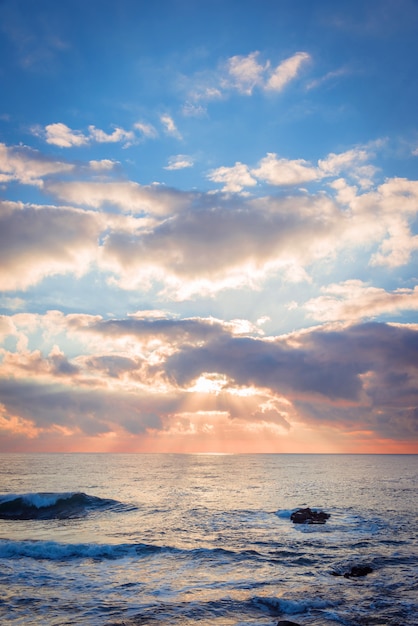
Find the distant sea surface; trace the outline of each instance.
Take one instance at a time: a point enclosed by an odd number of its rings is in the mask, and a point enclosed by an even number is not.
[[[32,625],[153,626],[158,625],[240,626],[249,625],[272,626],[285,619],[307,626],[416,626],[418,622],[418,455],[222,455],[0,454],[0,624]],[[299,507],[309,507],[332,515],[323,526],[292,524],[290,514]],[[343,576],[354,566],[366,566],[373,570],[364,577]]]

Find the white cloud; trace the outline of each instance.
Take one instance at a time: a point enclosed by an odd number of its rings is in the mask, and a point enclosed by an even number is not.
[[[24,205],[20,203],[2,202],[0,206],[0,289],[5,290],[25,289],[48,276],[70,272],[75,276],[84,274],[97,255],[97,238],[100,232],[102,219],[96,214],[75,209],[46,206]]]
[[[79,147],[88,143],[89,138],[79,131],[72,130],[66,125],[62,123],[54,123],[46,126],[45,131],[46,143],[65,148],[73,147]]]
[[[134,124],[134,128],[140,132],[144,137],[149,138],[154,138],[158,136],[157,130],[151,124],[141,123],[143,122],[138,122]]]
[[[89,161],[89,167],[94,171],[112,170],[117,164],[117,162],[112,160],[107,159],[104,159],[100,160],[93,160]]]
[[[132,212],[140,214],[165,215],[175,214],[183,209],[187,209],[193,199],[193,194],[184,193],[169,189],[161,185],[143,186],[131,181],[73,181],[67,182],[48,183],[46,187],[49,193],[53,194],[61,200],[81,206],[86,206],[98,209],[109,204],[118,207],[125,212]]]
[[[255,186],[257,184],[257,180],[251,175],[248,166],[238,162],[232,167],[221,167],[211,171],[208,175],[209,180],[215,182],[224,183],[223,191],[228,192],[240,192],[245,187]]]
[[[132,181],[112,179],[113,161],[93,161],[84,168],[50,160],[35,151],[0,145],[0,171],[6,181],[13,180],[38,185],[67,205],[96,209],[106,225],[95,231],[89,250],[101,268],[111,273],[115,283],[127,289],[148,288],[157,282],[169,297],[188,298],[199,293],[213,294],[221,289],[249,287],[257,290],[264,279],[280,275],[285,283],[291,280],[310,280],[308,272],[314,262],[334,257],[341,251],[362,247],[370,263],[395,267],[407,263],[418,246],[418,238],[412,231],[418,212],[418,182],[405,179],[389,179],[383,184],[362,192],[341,178],[333,180],[317,194],[267,195],[257,199],[245,198],[242,191],[264,181],[276,186],[293,185],[329,178],[344,170],[350,174],[367,163],[367,148],[358,148],[339,154],[329,154],[316,166],[302,159],[283,159],[270,152],[254,169],[239,161],[232,167],[217,168],[208,174],[211,180],[222,185],[227,194],[184,192],[159,185],[144,186]],[[20,213],[14,208],[14,218],[5,217],[9,243],[20,215],[23,231],[15,243],[19,253],[16,264],[22,275],[21,284],[25,286],[51,273],[62,271],[78,271],[76,262],[51,263],[51,272],[47,268],[48,248],[65,248],[63,208],[57,207],[42,211],[22,204]],[[33,254],[29,264],[20,245],[30,230],[37,232],[52,216],[58,220],[58,214],[62,219],[62,234],[56,228],[54,241],[39,236],[46,255]],[[51,180],[52,175],[60,171],[95,175],[92,180]],[[175,169],[190,165],[190,156],[176,155],[167,166]],[[78,219],[85,225],[87,211],[69,214],[67,224],[75,224]],[[107,176],[101,181],[96,174],[102,170]],[[7,216],[8,206],[3,203],[2,210]]]
[[[269,59],[261,60],[261,55],[259,51],[254,51],[246,55],[235,55],[230,57],[215,71],[201,72],[194,77],[194,81],[188,90],[187,100],[183,108],[183,114],[187,116],[200,116],[205,114],[206,110],[201,103],[224,97],[232,91],[237,91],[241,94],[250,96],[257,90],[268,92],[281,92],[291,81],[296,79],[300,73],[302,68],[312,57],[306,52],[297,52],[274,67]]]
[[[339,154],[331,153],[324,159],[318,159],[318,167],[323,171],[325,175],[329,175],[334,176],[339,175],[341,171],[346,170],[358,165],[359,163],[363,163],[370,158],[369,152],[364,148],[355,148]]]
[[[91,125],[87,128],[89,128],[90,138],[99,143],[113,143],[122,142],[126,145],[128,145],[134,140],[135,136],[132,131],[127,131],[120,127],[116,127],[113,132],[109,134],[100,129],[97,129],[95,126]]]
[[[351,198],[347,196],[348,204],[352,212],[352,228],[357,225],[357,233],[348,228],[347,235],[353,238],[357,237],[358,242],[378,241],[380,245],[369,261],[372,265],[392,267],[399,267],[408,263],[413,252],[418,250],[418,236],[412,232],[413,223],[418,214],[418,181],[398,178],[391,178],[373,190],[360,194],[354,193],[354,188],[351,192]]]
[[[74,165],[51,159],[34,150],[24,146],[14,147],[9,147],[0,142],[0,181],[5,183],[13,181],[18,181],[24,184],[35,185],[41,187],[43,184],[43,178],[55,174],[69,172],[74,170]]]
[[[152,125],[139,122],[135,123],[132,130],[126,130],[123,128],[116,126],[111,133],[107,133],[103,130],[92,125],[89,125],[87,133],[69,128],[66,124],[60,122],[47,125],[43,130],[36,126],[32,130],[33,134],[43,137],[48,144],[55,145],[64,148],[79,147],[94,143],[122,143],[126,148],[139,139],[135,132],[138,131],[142,137],[149,138],[155,138],[158,134],[156,130]]]
[[[367,145],[366,147],[357,147],[338,154],[331,153],[324,159],[318,161],[318,168],[322,171],[324,176],[337,176],[342,172],[346,172],[358,182],[362,188],[367,188],[372,186],[374,176],[378,170],[374,166],[366,162],[371,159],[372,153],[370,149]]]
[[[226,82],[226,86],[235,88],[242,93],[249,95],[251,94],[255,86],[262,85],[263,79],[263,75],[268,66],[268,62],[263,66],[258,63],[257,59],[259,55],[258,51],[250,53],[248,56],[234,56],[228,59],[227,66],[228,78]]]
[[[321,173],[308,162],[302,159],[290,160],[283,158],[278,158],[276,154],[272,153],[268,153],[259,163],[258,167],[250,171],[252,175],[272,185],[282,186],[291,185],[296,185],[317,180],[321,177]]]
[[[302,66],[311,59],[310,55],[305,52],[298,52],[278,65],[275,70],[271,73],[265,86],[265,89],[273,91],[280,91],[292,80],[297,76]]]
[[[182,137],[176,126],[174,121],[171,116],[167,115],[169,114],[163,114],[165,115],[161,115],[160,120],[164,127],[166,134],[170,135],[178,139],[182,139]]]
[[[418,287],[411,289],[403,288],[389,292],[381,288],[373,287],[359,280],[349,280],[342,283],[334,284],[321,288],[323,295],[309,300],[304,306],[312,318],[322,322],[339,321],[348,321],[352,322],[385,314],[396,314],[405,311],[418,311]]]
[[[367,189],[373,185],[373,177],[377,171],[375,167],[367,162],[373,154],[367,146],[354,148],[339,154],[331,153],[324,159],[319,159],[317,166],[303,159],[289,159],[281,157],[274,153],[269,153],[259,161],[258,165],[252,168],[245,164],[238,162],[232,167],[223,166],[213,170],[208,174],[208,178],[213,181],[225,183],[224,191],[240,191],[245,187],[254,186],[258,180],[276,186],[296,186],[336,176],[343,172],[348,176],[353,178],[360,187]],[[342,192],[340,184],[337,191]],[[335,186],[335,180],[330,184]]]
[[[372,256],[371,265],[392,267],[393,268],[402,266],[408,263],[413,252],[418,251],[418,235],[412,235],[410,227],[406,220],[398,219],[391,219],[388,225],[388,236],[381,244],[378,251]]]
[[[193,159],[189,156],[180,154],[180,155],[173,156],[169,158],[169,164],[163,169],[170,170],[176,170],[188,168],[194,165]]]

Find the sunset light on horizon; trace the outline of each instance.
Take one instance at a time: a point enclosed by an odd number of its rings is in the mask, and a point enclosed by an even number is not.
[[[158,0],[153,3],[131,0],[3,0],[0,11],[0,452],[253,453],[341,453],[418,454],[418,38],[418,4],[412,0],[257,0]]]

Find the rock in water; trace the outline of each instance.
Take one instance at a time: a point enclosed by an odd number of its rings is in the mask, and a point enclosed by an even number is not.
[[[373,570],[370,566],[366,565],[359,565],[355,566],[352,566],[350,571],[344,574],[344,577],[348,578],[353,577],[362,577],[367,575],[368,574],[373,572]]]
[[[373,568],[367,565],[353,565],[350,570],[344,573],[334,571],[330,573],[334,576],[342,576],[346,578],[357,577],[363,577],[373,572]]]
[[[299,509],[291,514],[290,518],[293,523],[306,524],[324,524],[331,515],[322,511],[315,511],[308,508],[303,509]]]
[[[292,621],[284,620],[280,620],[277,625],[278,626],[300,626],[299,624]]]

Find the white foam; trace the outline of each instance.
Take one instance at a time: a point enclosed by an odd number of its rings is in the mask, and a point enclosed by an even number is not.
[[[278,517],[281,519],[290,519],[291,514],[298,509],[281,509],[276,512],[277,517]]]

